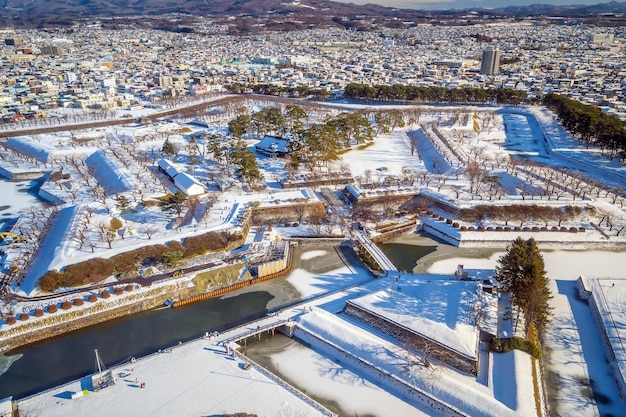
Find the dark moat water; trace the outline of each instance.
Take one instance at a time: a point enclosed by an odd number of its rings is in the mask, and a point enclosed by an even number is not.
[[[140,357],[170,346],[202,336],[206,331],[223,330],[264,315],[270,310],[298,300],[301,296],[287,280],[288,276],[257,284],[251,288],[239,290],[214,299],[176,309],[165,308],[153,310],[117,319],[23,347],[7,353],[8,359],[0,354],[0,398],[11,396],[18,399],[84,376],[95,371],[94,349],[98,349],[99,355],[106,365],[113,366],[134,357]],[[398,242],[383,245],[383,250],[400,270],[412,270],[418,259],[437,250],[432,241],[425,240],[417,245]],[[315,273],[322,273],[342,265],[340,259],[330,248],[323,248],[332,253],[311,260],[302,254],[315,248],[297,251],[293,269],[302,268]]]

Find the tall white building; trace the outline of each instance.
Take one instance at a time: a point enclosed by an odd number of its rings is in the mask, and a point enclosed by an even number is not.
[[[486,75],[491,75],[499,73],[500,50],[496,48],[489,47],[483,51],[481,64],[481,68],[480,73]]]

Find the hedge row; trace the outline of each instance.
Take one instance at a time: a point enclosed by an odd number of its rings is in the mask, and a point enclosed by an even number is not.
[[[62,287],[74,287],[99,282],[108,277],[115,274],[121,278],[132,277],[136,276],[136,271],[142,266],[154,265],[162,261],[164,254],[180,251],[185,258],[201,255],[209,251],[215,251],[224,250],[230,242],[237,240],[241,237],[225,232],[210,232],[205,234],[186,238],[181,242],[177,241],[168,241],[165,245],[161,244],[145,246],[132,251],[121,253],[110,258],[93,258],[83,262],[66,266],[63,271],[52,270],[47,272],[40,278],[38,283],[41,290],[51,292]]]
[[[518,337],[511,338],[504,338],[506,339],[493,338],[491,342],[490,347],[492,351],[502,353],[507,352],[513,350],[520,350],[525,352],[538,359],[541,357],[541,351],[536,344],[529,340]]]

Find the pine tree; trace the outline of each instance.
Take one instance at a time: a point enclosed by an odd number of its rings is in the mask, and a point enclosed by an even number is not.
[[[505,254],[499,258],[496,268],[496,276],[502,291],[510,293],[512,302],[524,316],[526,321],[526,333],[528,333],[530,326],[534,325],[538,332],[542,332],[549,321],[551,312],[550,301],[552,297],[549,287],[549,280],[546,276],[544,260],[533,238],[526,241],[519,237],[509,245]]]
[[[161,207],[162,211],[172,213],[176,213],[178,218],[180,218],[182,212],[185,207],[185,203],[187,199],[187,195],[180,191],[177,191],[176,194],[172,195],[164,199],[159,202],[159,206]]]
[[[135,210],[132,206],[132,204],[128,198],[126,196],[122,195],[118,195],[117,197],[116,195],[116,201],[115,206],[116,208],[124,218],[125,222],[127,221],[127,214],[135,212]]]
[[[175,145],[168,139],[166,139],[162,147],[161,152],[165,155],[169,157],[170,157],[174,156],[177,152]]]

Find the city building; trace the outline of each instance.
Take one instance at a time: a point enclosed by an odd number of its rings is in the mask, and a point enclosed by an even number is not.
[[[493,75],[499,73],[500,50],[489,47],[483,51],[482,55],[481,68],[480,73],[484,75]]]

